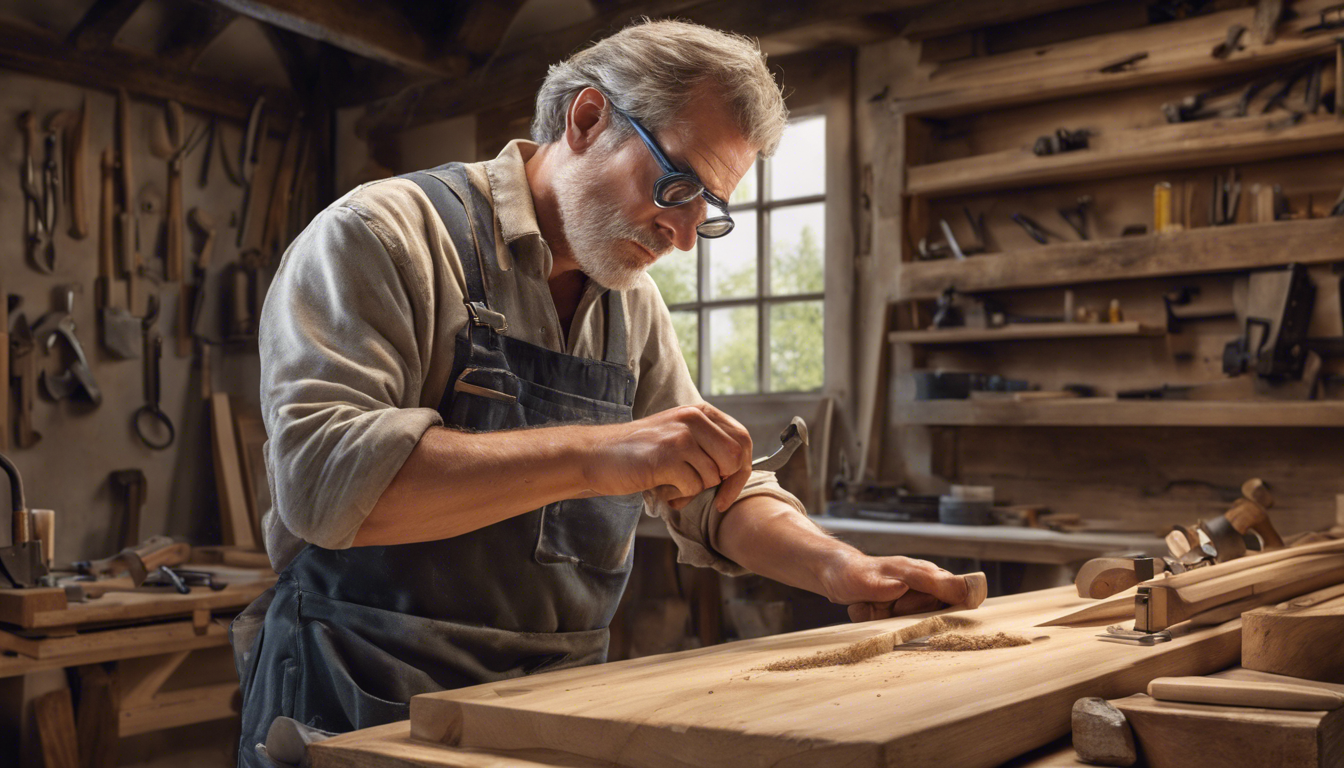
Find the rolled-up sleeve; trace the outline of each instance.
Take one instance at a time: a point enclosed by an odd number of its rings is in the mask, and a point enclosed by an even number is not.
[[[392,253],[357,211],[337,204],[323,212],[289,247],[268,292],[260,323],[261,404],[269,438],[265,453],[276,515],[290,532],[307,542],[329,549],[349,548],[363,522],[427,429],[443,422],[435,410],[418,406],[427,357],[416,331],[416,317],[425,318],[427,298],[405,272],[412,268],[402,254]]]
[[[639,381],[634,410],[634,418],[641,418],[670,408],[704,402],[687,369],[669,312],[651,278],[647,278],[633,299],[643,305],[634,317],[647,318],[648,328],[632,328],[635,336],[647,331],[647,340],[638,363]],[[750,572],[721,554],[717,547],[718,529],[724,517],[734,509],[720,512],[714,507],[712,494],[702,494],[681,510],[676,510],[651,492],[645,492],[646,511],[663,519],[678,550],[678,562],[700,567],[708,567],[730,576],[744,575]],[[770,496],[806,516],[805,508],[798,499],[779,485],[773,472],[754,471],[737,501],[754,496]]]

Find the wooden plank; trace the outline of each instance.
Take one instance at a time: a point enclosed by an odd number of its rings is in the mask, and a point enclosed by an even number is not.
[[[0,678],[23,675],[42,670],[101,663],[145,655],[223,646],[229,643],[226,626],[213,622],[203,633],[197,632],[191,621],[176,621],[143,626],[99,631],[96,638],[85,634],[37,640],[40,648],[36,658],[0,656]]]
[[[72,30],[67,36],[68,42],[75,47],[86,50],[96,48],[111,48],[118,33],[139,7],[143,4],[143,0],[95,0]]]
[[[66,603],[63,590],[55,589],[0,590],[0,606],[4,606],[3,621],[27,629],[84,626],[101,623],[134,621],[139,619],[189,615],[196,610],[218,610],[243,607],[275,582],[275,576],[267,569],[247,569],[247,577],[229,581],[224,589],[216,591],[203,586],[193,587],[188,594],[161,591],[109,592],[98,598],[82,603]],[[52,591],[61,593],[59,602],[52,598]],[[123,585],[131,586],[127,578]]]
[[[395,4],[370,0],[214,0],[227,8],[266,24],[277,26],[357,55],[407,71],[454,79],[466,74],[469,62],[461,55],[435,56],[426,39]]]
[[[1226,39],[1227,29],[1236,23],[1250,28],[1256,11],[1249,6],[1141,28],[991,56],[915,68],[891,80],[889,95],[898,111],[908,114],[945,116],[1018,104],[1041,102],[1084,93],[1097,93],[1176,81],[1227,76],[1253,70],[1266,70],[1329,53],[1334,45],[1331,35],[1301,36],[1301,29],[1316,23],[1319,11],[1337,0],[1301,0],[1292,6],[1298,17],[1281,25],[1278,40],[1269,46],[1244,38],[1245,47],[1220,60],[1210,55],[1211,48]],[[1146,52],[1148,57],[1121,71],[1106,73],[1099,71],[1116,60]]]
[[[969,259],[902,263],[898,276],[896,294],[898,300],[932,300],[948,287],[970,293],[1108,281],[1247,270],[1294,263],[1310,264],[1333,263],[1339,259],[1338,243],[1344,241],[1344,218],[1333,218],[1213,227],[1119,239],[1063,243],[1017,252],[974,257]]]
[[[1180,590],[1158,583],[1138,588],[1135,611],[1135,630],[1151,632],[1160,631],[1186,620],[1231,604],[1236,607],[1226,614],[1220,613],[1213,621],[1229,620],[1252,608],[1344,582],[1344,555],[1321,555],[1295,559],[1290,562],[1270,564]]]
[[[901,31],[903,37],[914,40],[920,40],[977,30],[982,28],[1021,20],[1057,11],[1095,3],[1099,0],[1018,0],[1008,4],[1000,0],[950,0],[933,4],[924,10]]]
[[[934,197],[1107,178],[1214,165],[1232,164],[1332,151],[1344,146],[1344,134],[1334,116],[1305,116],[1299,124],[1286,126],[1281,112],[1237,118],[1215,119],[1104,133],[1091,137],[1089,148],[1042,157],[1035,155],[1029,146],[908,168],[907,190],[910,195]]]
[[[248,512],[246,489],[239,460],[229,397],[227,393],[218,392],[211,395],[211,436],[221,519],[221,526],[226,544],[255,550],[257,546]]]
[[[1243,620],[1242,666],[1249,669],[1332,683],[1344,683],[1344,645],[1338,641],[1344,636],[1344,585],[1305,595],[1279,605],[1263,607],[1244,613]]]
[[[888,340],[894,343],[925,344],[948,344],[978,342],[1080,338],[1135,337],[1155,337],[1165,335],[1166,329],[1131,321],[1116,323],[1081,323],[1073,322],[1051,323],[1020,323],[994,328],[953,328],[916,331],[894,331],[888,335]]]
[[[33,711],[46,768],[79,768],[79,757],[78,742],[69,688],[62,688],[42,695],[33,701]]]
[[[1234,663],[1239,649],[1239,621],[1182,634],[1171,642],[1145,648],[1097,641],[1095,628],[1031,628],[1042,619],[1084,603],[1067,587],[989,600],[979,609],[954,614],[977,623],[974,631],[1021,633],[1034,640],[1030,645],[966,653],[912,651],[883,654],[857,665],[775,672],[761,671],[770,662],[841,648],[919,623],[918,616],[747,640],[716,647],[551,673],[414,698],[410,706],[413,737],[474,748],[548,748],[629,766],[714,765],[923,765],[992,766],[1068,733],[1072,703],[1080,696],[1141,689],[1152,677],[1168,674],[1204,674]]]
[[[415,97],[403,94],[369,106],[375,117],[364,126],[370,133],[388,129],[402,130],[459,115],[476,113],[532,99],[550,66],[591,43],[616,32],[633,20],[631,7],[619,6],[605,13],[566,28],[516,41],[484,67],[479,67],[465,77],[439,82],[417,90]],[[733,3],[698,0],[652,0],[640,4],[636,13],[654,18],[678,18],[759,38],[825,22],[859,18],[872,14],[896,11],[924,4],[926,0],[798,0],[786,4],[765,0],[744,0]]]
[[[1344,402],[1236,402],[1202,401],[1198,402],[1119,400],[1107,398],[1077,398],[1062,400],[999,402],[960,400],[909,401],[896,403],[894,421],[898,424],[973,426],[1105,426],[1122,427],[1145,426],[1229,427],[1237,426],[1326,428],[1344,426]]]
[[[30,627],[36,614],[43,612],[58,611],[66,608],[67,602],[64,590],[60,588],[35,588],[31,589],[0,589],[0,622],[23,627]]]
[[[489,768],[610,768],[610,764],[548,750],[512,750],[493,752],[457,748],[411,738],[409,720],[338,735],[328,740],[309,745],[307,755],[313,768]]]
[[[1150,768],[1185,768],[1193,764],[1224,765],[1232,768],[1269,765],[1332,766],[1344,762],[1344,710],[1313,712],[1158,701],[1142,693],[1110,702],[1124,713],[1134,731],[1141,752]],[[1235,668],[1209,676],[1215,680],[1303,685],[1337,693],[1344,692],[1344,687]]]
[[[206,685],[160,693],[148,702],[123,707],[119,719],[118,735],[123,738],[139,734],[192,724],[236,717],[240,711],[239,685],[235,682]]]
[[[208,113],[245,121],[257,96],[265,93],[267,111],[288,120],[296,113],[293,93],[258,86],[252,83],[189,72],[183,67],[165,66],[160,60],[122,49],[100,48],[88,50],[77,49],[48,32],[29,26],[0,21],[0,67],[41,77],[114,92],[123,87],[136,95],[158,100],[172,100]]]

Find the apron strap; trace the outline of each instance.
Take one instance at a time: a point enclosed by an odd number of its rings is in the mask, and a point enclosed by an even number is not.
[[[447,230],[461,261],[466,279],[468,305],[477,304],[488,308],[489,304],[484,282],[477,236],[468,219],[468,203],[461,190],[456,189],[439,173],[451,173],[456,164],[448,164],[428,171],[419,171],[407,174],[402,177],[416,183],[425,193],[439,215]]]
[[[608,290],[604,295],[606,313],[607,329],[604,361],[627,367],[629,362],[627,355],[627,333],[623,303],[623,295],[620,291]]]

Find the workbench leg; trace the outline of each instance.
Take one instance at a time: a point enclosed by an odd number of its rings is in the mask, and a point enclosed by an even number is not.
[[[118,722],[121,708],[120,693],[117,676],[109,672],[100,664],[82,666],[78,670],[81,683],[81,691],[78,710],[79,752],[81,765],[87,768],[114,768],[117,759],[118,735]]]
[[[41,768],[43,761],[36,720],[34,704],[39,697],[52,691],[68,689],[65,671],[61,669],[51,669],[19,676],[0,679],[0,743],[5,745],[4,752],[0,754],[0,763],[28,768]]]
[[[33,713],[43,756],[44,768],[80,768],[79,751],[69,688],[51,691],[37,698],[33,703]]]

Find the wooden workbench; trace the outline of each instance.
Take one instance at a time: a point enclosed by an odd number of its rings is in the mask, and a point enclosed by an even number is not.
[[[1096,640],[1100,627],[1038,628],[1034,625],[1086,604],[1067,587],[993,599],[977,610],[958,614],[980,622],[975,631],[1013,631],[1034,639],[1030,646],[970,652],[899,651],[855,665],[785,672],[762,672],[762,664],[841,646],[915,624],[920,616],[825,628],[530,677],[420,697],[411,706],[417,734],[459,743],[454,747],[411,738],[406,722],[345,735],[312,748],[316,768],[381,768],[385,766],[520,766],[823,765],[997,765],[1067,734],[1072,703],[1082,696],[1120,697],[1143,690],[1149,680],[1162,675],[1206,674],[1236,663],[1240,648],[1240,620],[1198,630],[1176,627],[1176,640],[1148,648]]]

